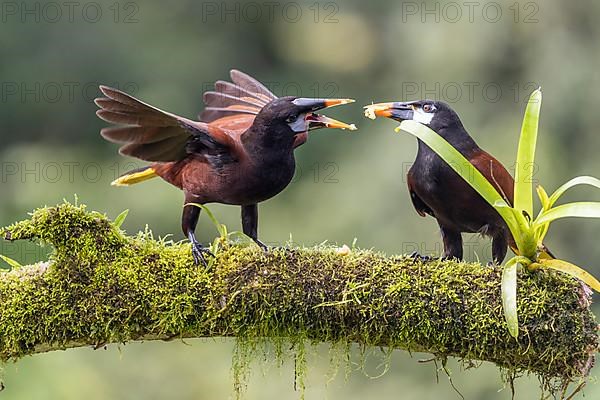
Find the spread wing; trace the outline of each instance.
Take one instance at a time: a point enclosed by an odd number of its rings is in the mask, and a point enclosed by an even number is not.
[[[96,114],[104,120],[121,126],[106,128],[100,132],[106,140],[122,144],[119,153],[146,161],[159,162],[179,161],[190,155],[200,156],[210,163],[219,164],[242,158],[245,153],[239,137],[252,125],[255,117],[262,108],[277,97],[258,81],[248,75],[233,69],[230,74],[232,82],[220,81],[215,82],[215,90],[204,93],[204,101],[207,107],[199,114],[200,122],[191,120],[160,110],[116,89],[103,86],[99,87],[106,97],[95,99],[96,104],[100,107]]]
[[[220,81],[216,81],[214,91],[205,92],[203,97],[206,107],[199,115],[199,119],[204,122],[211,123],[223,118],[235,116],[246,116],[239,121],[253,121],[255,115],[257,115],[264,106],[278,98],[274,94],[265,87],[262,83],[246,74],[237,70],[231,70],[230,75],[232,82]]]
[[[96,99],[95,103],[101,108],[97,112],[98,116],[105,121],[121,125],[116,127],[104,128],[100,134],[109,141],[121,144],[120,153],[124,155],[152,162],[169,162],[182,160],[190,154],[204,155],[209,159],[214,156],[219,157],[226,155],[232,159],[238,156],[239,149],[232,137],[222,130],[209,127],[206,123],[194,121],[160,110],[116,89],[103,86],[99,88],[106,97]]]
[[[232,82],[222,81],[216,81],[214,91],[204,92],[203,99],[206,107],[199,115],[199,119],[208,124],[209,129],[221,130],[229,133],[237,142],[241,142],[240,137],[253,123],[256,116],[264,106],[278,98],[267,89],[262,83],[246,74],[237,70],[231,70],[230,75]]]

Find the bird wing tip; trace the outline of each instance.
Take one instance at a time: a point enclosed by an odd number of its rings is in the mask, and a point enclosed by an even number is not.
[[[94,101],[95,104],[102,109],[104,109],[104,105],[103,107],[102,103],[111,100],[105,97],[98,97],[100,98],[95,98]]]
[[[103,108],[102,108],[96,111],[97,118],[98,117],[107,122],[112,122],[108,117],[106,114],[109,112]]]
[[[99,85],[99,88],[102,93],[106,95],[108,94],[106,93],[114,90],[114,89],[108,86],[104,85]]]

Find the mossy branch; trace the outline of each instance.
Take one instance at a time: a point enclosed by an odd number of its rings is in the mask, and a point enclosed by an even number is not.
[[[54,251],[48,262],[0,273],[0,361],[14,361],[25,355],[80,346],[100,346],[110,343],[168,338],[233,336],[248,339],[288,340],[299,345],[305,341],[347,343],[429,352],[439,357],[455,356],[463,359],[490,361],[513,372],[532,372],[545,379],[575,380],[587,376],[599,344],[597,325],[590,309],[590,294],[580,282],[566,276],[545,271],[519,273],[518,310],[521,332],[517,341],[509,335],[503,314],[500,287],[501,269],[474,264],[445,261],[419,262],[407,257],[388,257],[371,251],[357,250],[342,254],[333,248],[275,250],[266,254],[254,247],[227,246],[219,252],[210,269],[193,265],[188,244],[154,240],[149,233],[128,238],[102,214],[86,211],[84,207],[65,204],[35,211],[30,218],[0,231],[7,240],[36,240],[53,245]]]

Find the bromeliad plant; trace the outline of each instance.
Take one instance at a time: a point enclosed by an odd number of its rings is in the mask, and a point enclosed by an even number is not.
[[[485,199],[491,205],[496,209],[506,223],[516,241],[517,249],[513,249],[516,255],[503,266],[501,287],[504,313],[510,334],[517,339],[519,332],[517,310],[517,270],[524,267],[531,272],[541,268],[556,270],[578,278],[600,293],[600,282],[590,274],[581,268],[566,261],[552,258],[545,250],[543,243],[551,222],[565,217],[600,218],[600,202],[578,202],[555,206],[560,197],[569,189],[578,185],[588,185],[600,188],[600,180],[587,176],[576,177],[558,188],[550,197],[541,185],[536,187],[541,204],[541,209],[535,218],[533,208],[533,178],[535,154],[542,97],[541,88],[532,93],[528,101],[522,126],[517,156],[513,205],[508,204],[487,179],[458,151],[443,138],[428,127],[412,120],[403,121],[396,131],[405,131],[415,136],[431,148]]]

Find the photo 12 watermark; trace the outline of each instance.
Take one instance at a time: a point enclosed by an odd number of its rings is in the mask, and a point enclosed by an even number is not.
[[[49,184],[95,184],[103,182],[109,184],[130,171],[141,168],[141,163],[124,161],[105,164],[98,162],[64,161],[57,161],[39,162],[7,161],[0,162],[0,184],[38,184],[42,183]],[[296,165],[295,174],[290,183],[302,181],[317,184],[336,184],[340,182],[340,166],[335,162],[328,161],[305,165]],[[264,171],[266,179],[270,171]]]
[[[13,242],[0,238],[0,255],[8,258],[21,264],[38,262],[47,259],[50,252],[51,251],[49,247],[42,246],[35,244],[21,241]],[[0,271],[5,271],[11,269],[12,266],[4,259],[0,258]]]
[[[204,23],[215,22],[224,23],[274,23],[278,22],[293,23],[304,21],[316,23],[334,24],[339,22],[338,15],[340,11],[339,3],[330,1],[326,2],[298,3],[300,2],[278,2],[270,1],[264,2],[242,1],[232,2],[204,1],[201,6],[201,21]]]
[[[115,2],[107,4],[92,1],[88,2],[70,1],[59,2],[55,1],[32,2],[16,1],[3,1],[0,5],[0,23],[40,24],[75,23],[83,22],[93,24],[106,20],[119,24],[130,24],[140,22],[140,3],[130,1],[124,2]]]
[[[74,103],[80,101],[87,103],[93,103],[95,99],[103,96],[98,87],[102,85],[112,87],[133,96],[139,92],[140,86],[135,82],[104,82],[92,81],[86,82],[66,81],[62,82],[56,81],[45,82],[39,81],[32,82],[22,81],[5,81],[0,83],[0,103],[18,103],[22,104],[33,103]],[[289,81],[284,82],[266,81],[263,86],[282,97],[289,96],[315,98],[333,98],[342,96],[340,85],[333,81],[320,82],[316,81],[303,82]],[[233,92],[229,89],[223,93],[241,98],[249,96],[246,90],[252,92],[260,92],[259,88],[245,87],[239,93]],[[215,91],[214,81],[198,82],[198,86],[203,92],[210,91]],[[200,109],[203,104],[199,104]]]
[[[539,83],[530,81],[526,82],[478,82],[480,81],[431,82],[403,81],[401,85],[401,91],[400,96],[404,99],[428,99],[442,101],[449,103],[454,103],[463,102],[474,103],[482,101],[488,103],[497,103],[503,100],[516,103],[526,103],[532,91],[540,87]]]
[[[93,103],[94,99],[101,96],[99,86],[104,83],[98,82],[44,82],[6,81],[0,83],[0,103],[18,103],[22,104],[33,103],[45,103],[49,104],[60,103],[68,103],[70,104],[81,101],[87,103]],[[104,84],[134,95],[139,91],[139,85],[134,82],[110,82]]]
[[[454,1],[446,2],[441,2],[409,1],[407,2],[402,2],[401,9],[402,18],[401,19],[403,23],[411,22],[430,23],[456,23],[463,22],[474,23],[478,22],[493,23],[497,23],[508,20],[517,23],[539,23],[538,17],[540,9],[540,5],[536,2],[512,2],[514,3],[469,1],[459,2]]]
[[[337,82],[331,81],[320,82],[316,81],[301,82],[293,81],[277,82],[279,81],[263,81],[262,84],[270,91],[276,94],[280,97],[292,96],[297,97],[320,98],[328,98],[343,97],[340,86]],[[201,83],[200,87],[203,92],[212,91],[220,92],[232,96],[242,98],[247,97],[249,92],[260,93],[262,89],[246,85],[238,90],[228,87],[224,89],[215,88],[215,81],[206,81]]]
[[[103,181],[113,181],[128,171],[133,170],[141,166],[133,162],[113,163],[108,165],[97,162],[67,161],[31,162],[5,161],[0,163],[0,184],[20,184],[33,183],[38,184],[42,183],[51,184],[63,183],[68,184],[82,183],[93,184]]]
[[[464,257],[465,260],[482,261],[487,259],[491,260],[492,248],[492,242],[489,240],[477,238],[476,234],[471,234],[469,235],[464,235],[462,244]],[[434,259],[443,257],[444,247],[441,240],[432,243],[424,241],[406,241],[401,243],[401,247],[398,250],[400,254],[411,255],[429,256]]]
[[[295,174],[292,180],[292,183],[302,181],[311,182],[315,184],[323,183],[324,184],[338,184],[340,181],[340,177],[339,173],[340,169],[339,165],[335,162],[319,162],[308,166],[304,166],[297,165],[296,167]]]
[[[530,183],[533,185],[539,184],[539,181],[536,177],[539,171],[539,166],[535,163],[527,163],[520,165],[515,162],[506,168],[514,178],[516,174],[517,169],[523,173],[519,175],[526,177],[526,183]],[[468,177],[470,182],[474,182],[475,179],[468,169],[470,166],[465,164],[455,163],[449,163],[454,170],[460,171],[460,175],[469,173]],[[407,181],[407,175],[415,162],[402,162],[402,179],[405,184]],[[531,173],[531,178],[527,178],[530,171]]]

